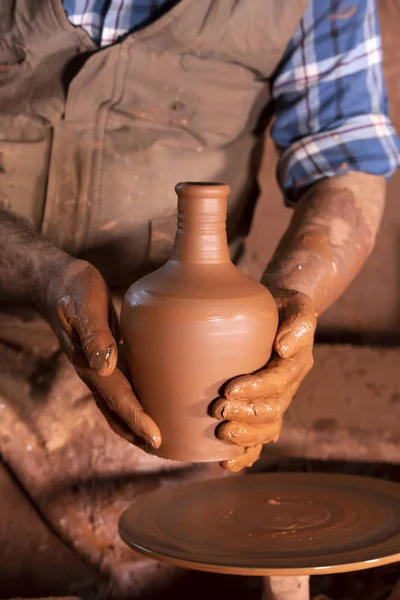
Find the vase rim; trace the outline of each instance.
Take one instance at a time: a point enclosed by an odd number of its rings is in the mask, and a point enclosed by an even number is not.
[[[207,197],[221,197],[226,198],[230,192],[230,188],[227,184],[216,182],[196,182],[189,181],[185,182],[181,182],[176,185],[175,190],[178,196],[183,196],[187,197],[191,196],[200,197],[198,196]]]

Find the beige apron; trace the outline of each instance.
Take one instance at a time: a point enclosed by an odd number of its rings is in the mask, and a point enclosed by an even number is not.
[[[88,259],[100,269],[110,286],[123,287],[169,258],[175,227],[175,182],[182,180],[224,181],[232,187],[228,213],[228,236],[234,256],[248,231],[258,191],[256,178],[270,97],[269,81],[305,8],[308,0],[182,0],[153,24],[125,37],[119,44],[99,50],[84,31],[69,24],[60,0],[1,0],[0,7],[0,204],[28,217],[43,234],[70,253]],[[154,570],[169,571],[155,563],[136,557],[118,541],[116,518],[135,494],[178,474],[177,465],[151,458],[121,440],[108,430],[85,389],[59,352],[53,335],[44,323],[31,315],[21,329],[19,316],[2,316],[0,338],[14,347],[1,349],[0,418],[0,453],[52,529],[80,555],[112,577],[114,587],[139,592],[154,581]],[[203,470],[192,469],[195,477]]]

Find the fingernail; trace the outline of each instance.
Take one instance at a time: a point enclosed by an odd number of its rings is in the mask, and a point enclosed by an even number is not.
[[[276,341],[277,349],[278,352],[284,355],[290,354],[292,350],[291,341],[292,343],[291,334],[286,333],[279,337],[278,337]]]
[[[109,363],[111,357],[112,351],[113,346],[108,346],[105,351],[102,350],[95,353],[91,358],[89,363],[92,370],[99,371],[105,367],[107,367]]]
[[[221,405],[215,412],[215,417],[222,420],[225,419],[226,406],[225,405]]]
[[[153,427],[155,426],[147,426],[145,430],[144,427],[140,433],[140,437],[141,437],[146,440],[147,443],[150,444],[153,449],[156,449],[160,447],[162,439],[160,434],[153,431],[154,432],[148,431],[155,428]]]
[[[160,436],[156,436],[152,437],[146,435],[145,437],[147,441],[152,447],[153,449],[157,449],[160,447],[161,443],[161,438]]]
[[[220,466],[224,469],[233,472],[237,472],[241,471],[244,467],[237,459],[231,459],[229,460],[220,462]]]
[[[138,427],[136,430],[139,437],[145,441],[147,445],[149,445],[154,449],[158,448],[161,442],[160,436],[148,432],[148,428],[142,427]]]
[[[104,362],[104,356],[102,351],[98,351],[91,357],[90,362],[90,368],[95,371],[99,371],[103,366]]]

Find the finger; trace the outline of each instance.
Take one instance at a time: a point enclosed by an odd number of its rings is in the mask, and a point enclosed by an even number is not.
[[[148,414],[144,412],[139,402],[134,394],[128,381],[118,368],[109,377],[102,377],[95,374],[87,369],[84,373],[77,369],[82,378],[89,377],[91,383],[102,397],[111,411],[117,414],[133,433],[144,440],[154,448],[159,448],[161,444],[161,434],[158,427]]]
[[[105,380],[97,377],[97,388],[95,375],[91,372],[85,356],[81,347],[73,344],[70,337],[65,331],[61,329],[56,332],[63,349],[67,354],[76,369],[77,373],[90,389],[95,400],[97,406],[107,421],[110,427],[115,433],[129,442],[137,446],[142,447],[140,439],[144,440],[145,444],[150,443],[153,447],[157,447],[155,439],[154,443],[148,440],[145,435],[141,438],[133,432],[131,428],[113,411],[109,407],[97,389],[101,389]],[[153,427],[151,428],[147,435],[154,435]]]
[[[110,409],[102,397],[96,392],[92,392],[94,398],[97,406],[113,432],[130,443],[144,450],[148,451],[149,445],[145,440],[135,435],[127,425],[122,420],[119,416]]]
[[[274,422],[266,424],[252,423],[254,424],[247,423],[245,424],[228,421],[222,424],[218,431],[218,437],[222,440],[231,442],[239,446],[250,446],[275,442],[278,440],[282,427],[283,421],[280,419]]]
[[[251,467],[258,459],[261,453],[262,445],[256,445],[245,449],[244,453],[238,457],[226,461],[222,461],[220,464],[221,467],[229,471],[234,472],[238,472],[247,467]]]
[[[66,321],[77,333],[84,352],[91,369],[101,376],[108,376],[114,371],[118,358],[117,345],[109,325],[109,319],[114,319],[113,326],[117,315],[114,315],[111,300],[107,289],[102,281],[93,285],[91,292],[77,310],[74,303],[68,298],[63,299],[63,309]]]
[[[214,417],[220,420],[239,421],[250,422],[256,420],[267,422],[273,421],[281,417],[282,413],[282,408],[280,400],[275,397],[263,398],[265,397],[251,401],[245,400],[238,398],[233,398],[228,400],[224,398],[219,399],[213,407],[212,412]]]
[[[93,392],[93,396],[95,400],[97,406],[100,411],[108,423],[110,427],[116,434],[129,442],[133,444],[137,444],[138,438],[117,415],[110,410],[106,403],[103,399],[98,392]]]
[[[278,330],[274,344],[274,348],[277,354],[283,358],[290,358],[300,349],[313,343],[317,319],[315,311],[311,306],[305,303],[290,304],[283,308],[281,312],[283,320],[281,325]]]
[[[274,359],[269,363],[267,368],[260,371],[252,375],[247,375],[241,376],[231,381],[225,389],[225,399],[230,400],[234,399],[253,400],[261,397],[270,396],[278,396],[282,395],[287,387],[291,385],[295,382],[302,379],[307,371],[309,365],[312,361],[311,349],[306,351],[300,352],[294,357],[285,359],[279,357]]]
[[[84,352],[91,369],[101,376],[108,376],[113,373],[118,361],[118,353],[116,343],[108,326],[102,326],[100,322],[96,322],[91,316],[90,318],[75,320],[75,326]]]

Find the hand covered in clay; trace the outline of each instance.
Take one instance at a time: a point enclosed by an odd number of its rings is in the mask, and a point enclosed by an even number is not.
[[[275,298],[279,312],[279,325],[273,348],[274,352],[266,368],[252,375],[241,376],[231,381],[226,388],[223,398],[219,399],[213,407],[213,416],[223,422],[218,430],[218,437],[244,447],[244,453],[237,458],[220,463],[222,467],[231,471],[239,471],[245,467],[250,467],[259,457],[263,444],[277,441],[283,424],[283,417],[300,384],[313,365],[313,343],[316,324],[316,314],[311,299],[301,293],[289,290],[271,290]]]
[[[70,259],[63,259],[62,264],[56,265],[44,288],[44,292],[39,308],[52,326],[61,344],[82,380],[86,383],[92,392],[97,405],[114,432],[131,442],[140,445],[140,439],[155,448],[161,445],[161,435],[157,426],[141,407],[127,379],[118,364],[118,344],[120,340],[118,321],[107,286],[97,269],[85,261]]]

